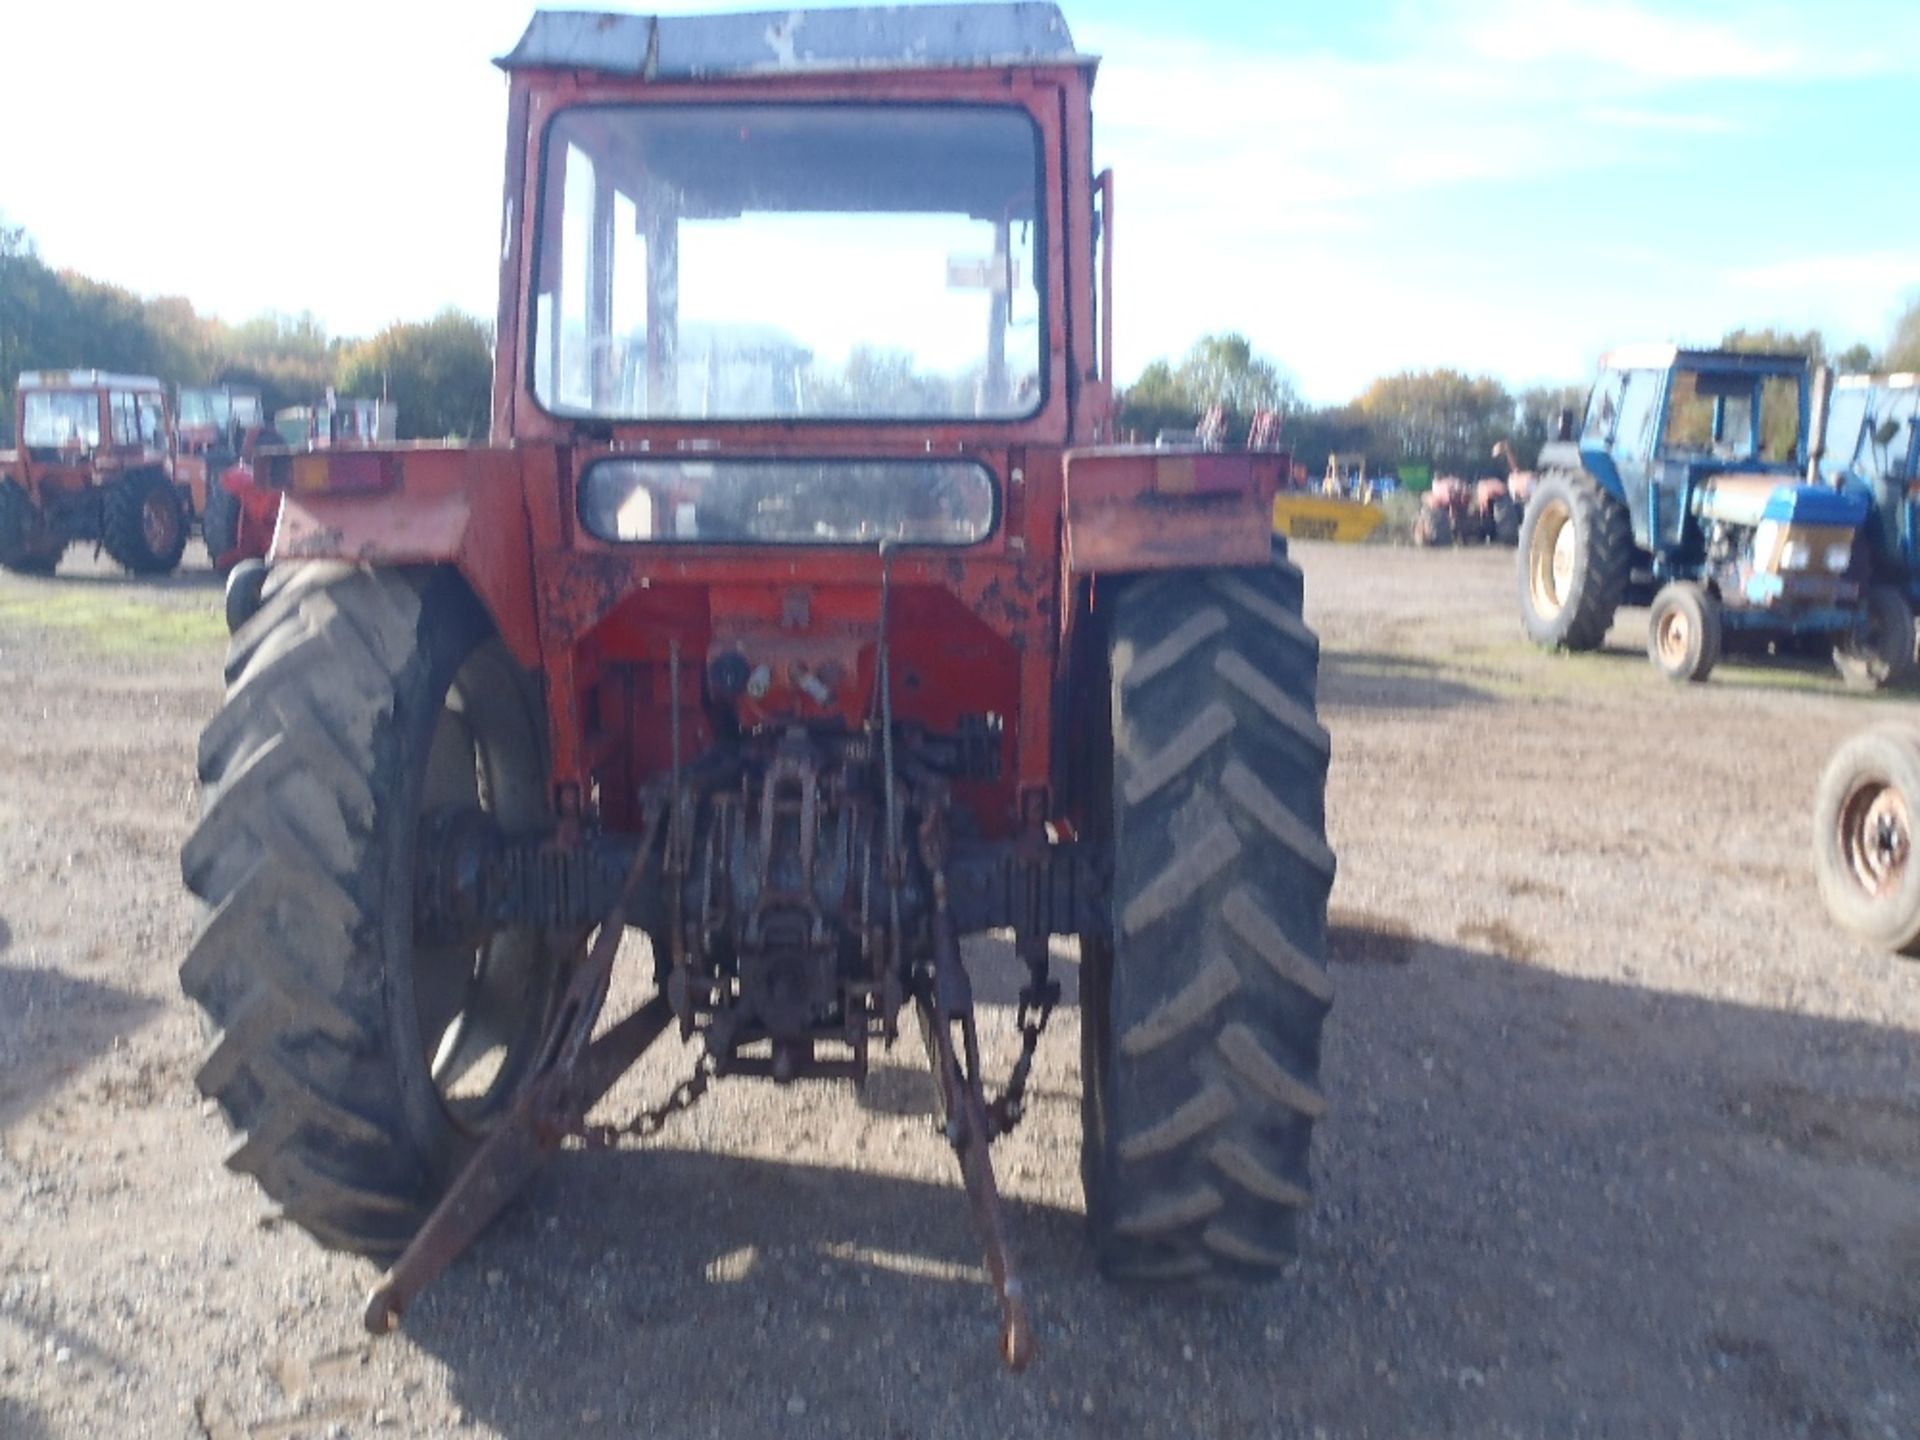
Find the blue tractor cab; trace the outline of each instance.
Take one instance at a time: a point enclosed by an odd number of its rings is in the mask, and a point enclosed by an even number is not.
[[[1889,376],[1851,375],[1839,377],[1834,384],[1820,470],[1825,481],[1862,495],[1872,509],[1867,534],[1875,576],[1901,587],[1910,602],[1920,602],[1920,375],[1898,374]]]
[[[1621,604],[1650,606],[1649,655],[1669,678],[1700,680],[1713,668],[1728,630],[1773,640],[1813,638],[1832,645],[1836,663],[1850,683],[1879,686],[1913,667],[1913,618],[1904,592],[1875,581],[1877,571],[1866,533],[1872,508],[1865,484],[1821,478],[1808,464],[1824,432],[1824,394],[1805,357],[1645,346],[1616,351],[1604,357],[1581,424],[1543,449],[1520,540],[1519,592],[1524,626],[1537,643],[1570,651],[1598,648]]]

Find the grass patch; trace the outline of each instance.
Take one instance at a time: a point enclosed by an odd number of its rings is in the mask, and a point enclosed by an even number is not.
[[[0,629],[35,629],[73,637],[92,650],[115,653],[134,653],[202,648],[223,643],[226,633],[223,615],[212,601],[204,605],[173,605],[144,602],[107,590],[90,587],[0,594]]]

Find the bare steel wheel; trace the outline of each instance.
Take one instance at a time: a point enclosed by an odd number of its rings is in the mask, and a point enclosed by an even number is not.
[[[1648,647],[1650,659],[1667,679],[1698,682],[1707,678],[1721,651],[1722,629],[1718,602],[1699,585],[1689,582],[1675,582],[1665,586],[1655,598],[1650,614]]]
[[[1626,591],[1633,546],[1627,509],[1587,474],[1556,470],[1543,477],[1529,501],[1518,535],[1518,590],[1524,628],[1535,643],[1555,649],[1590,650],[1600,646]]]
[[[1920,794],[1920,729],[1885,725],[1850,737],[1835,753],[1820,778],[1814,800],[1813,843],[1816,874],[1822,896],[1835,920],[1865,942],[1910,956],[1920,955],[1920,865],[1913,864],[1914,806]]]
[[[1841,802],[1838,840],[1849,871],[1857,886],[1875,898],[1897,891],[1911,852],[1912,821],[1906,798],[1898,789],[1871,781],[1863,782]]]

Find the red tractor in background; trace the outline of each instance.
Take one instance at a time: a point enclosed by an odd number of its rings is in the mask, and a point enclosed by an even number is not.
[[[1421,498],[1421,508],[1413,526],[1415,543],[1435,547],[1457,544],[1516,544],[1524,508],[1514,501],[1507,482],[1493,477],[1470,481],[1454,476],[1437,476]]]
[[[171,421],[164,387],[152,377],[74,370],[22,373],[14,402],[17,450],[0,453],[0,567],[22,574],[51,574],[70,543],[101,545],[118,565],[137,575],[166,574],[178,566],[198,507],[190,488],[176,483]]]
[[[273,432],[267,428],[260,391],[250,386],[219,385],[177,387],[174,429],[175,479],[192,496],[210,561],[220,570],[233,565],[241,534],[243,519],[241,498],[222,481],[232,467],[249,462],[256,446],[273,443]]]
[[[231,530],[222,525],[218,533],[219,549],[210,531],[207,549],[216,568],[228,573],[225,607],[229,629],[236,629],[257,606],[265,578],[265,566],[280,508],[281,494],[253,463],[252,445],[220,474],[216,488],[223,522],[231,516]],[[393,443],[396,437],[397,411],[389,400],[364,398],[337,400],[330,390],[322,404],[284,408],[275,414],[273,429],[259,431],[257,444],[305,451],[343,446]]]
[[[282,499],[265,593],[231,642],[225,702],[200,742],[203,815],[181,856],[186,884],[206,907],[180,977],[217,1032],[197,1081],[245,1140],[229,1158],[321,1243],[390,1260],[365,1319],[384,1331],[567,1136],[609,1144],[650,1134],[722,1077],[861,1079],[914,1011],[1002,1307],[1001,1354],[1018,1369],[1034,1344],[987,1147],[1020,1120],[1031,1059],[1060,996],[1049,937],[1078,939],[1087,1227],[1105,1274],[1160,1285],[1268,1280],[1288,1262],[1308,1192],[1322,1025],[1333,992],[1325,960],[1327,733],[1314,716],[1318,641],[1301,619],[1302,577],[1271,533],[1277,455],[1113,446],[1112,178],[1092,169],[1093,73],[1051,4],[684,17],[538,14],[512,53],[491,446],[264,451],[255,464]],[[989,1094],[961,936],[1006,929],[1027,972],[1017,1011],[1022,1054],[998,1095]],[[668,1028],[699,1041],[698,1067],[663,1104],[622,1125],[590,1118],[615,1079]],[[599,1024],[623,933],[648,999]]]

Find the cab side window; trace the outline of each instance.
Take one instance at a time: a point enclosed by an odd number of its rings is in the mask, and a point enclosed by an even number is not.
[[[137,398],[137,419],[140,444],[149,449],[163,448],[165,439],[165,428],[161,398],[158,394],[142,393]]]
[[[110,393],[111,441],[114,446],[130,447],[138,444],[138,434],[134,398],[131,392],[115,391]]]

